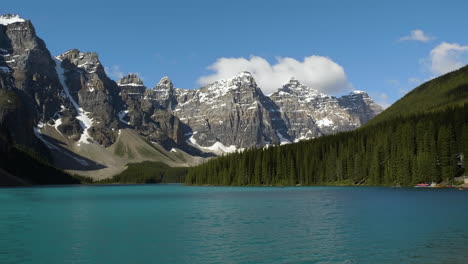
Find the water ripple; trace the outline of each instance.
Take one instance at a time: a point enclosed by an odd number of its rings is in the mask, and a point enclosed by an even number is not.
[[[152,185],[148,186],[33,188],[0,189],[0,263],[322,263],[465,263],[468,256],[465,247],[468,243],[468,232],[465,226],[468,220],[468,210],[463,210],[468,202],[468,193],[451,190],[426,190],[378,188],[308,187],[289,188],[229,187],[186,187],[178,185]]]

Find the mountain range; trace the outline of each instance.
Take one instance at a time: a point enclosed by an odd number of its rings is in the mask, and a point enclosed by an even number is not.
[[[308,87],[292,77],[287,84],[278,84],[278,90],[269,96],[264,94],[251,73],[241,72],[229,79],[219,80],[198,89],[188,89],[176,88],[169,77],[163,77],[153,88],[148,88],[136,74],[129,74],[116,82],[109,78],[96,53],[84,52],[74,49],[57,56],[52,56],[43,41],[36,34],[33,24],[17,15],[0,15],[0,153],[7,157],[13,148],[23,146],[45,157],[48,162],[65,171],[98,179],[107,178],[125,169],[128,163],[147,161],[158,161],[171,166],[190,166],[198,164],[213,156],[253,148],[259,148],[271,145],[285,144],[356,129],[384,110],[363,91],[355,91],[340,97],[323,94],[313,87]]]

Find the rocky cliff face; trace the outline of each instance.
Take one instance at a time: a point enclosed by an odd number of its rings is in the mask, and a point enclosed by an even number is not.
[[[88,134],[86,140],[90,140],[105,146],[110,146],[115,140],[115,132],[119,127],[119,123],[117,113],[121,111],[123,104],[120,97],[118,96],[119,90],[117,84],[108,78],[101,63],[96,53],[84,52],[75,49],[67,52],[57,57],[57,73],[62,78],[65,96],[72,102],[72,107],[77,113],[77,115],[82,117],[80,121],[83,126],[84,132]],[[80,137],[82,141],[86,139]]]
[[[32,23],[13,15],[9,15],[0,17],[0,53],[1,57],[0,61],[2,76],[7,74],[14,84],[9,86],[14,93],[20,94],[24,104],[33,108],[29,113],[27,125],[34,127],[37,135],[44,126],[53,126],[61,133],[70,139],[82,143],[96,142],[105,146],[111,145],[115,140],[115,131],[119,125],[116,113],[122,105],[118,92],[116,83],[107,77],[96,53],[82,53],[77,50],[72,50],[61,55],[56,58],[52,57],[42,40],[37,37]],[[8,83],[4,77],[4,83]]]
[[[281,138],[287,138],[287,128],[280,115],[278,107],[267,97],[263,94],[250,73],[242,72],[230,79],[219,81],[196,90],[178,90],[176,94],[178,104],[173,108],[173,113],[190,128],[185,134],[190,142],[197,146],[207,147],[212,150],[221,150],[232,151],[236,149],[257,146],[262,146],[269,144],[280,143]]]
[[[177,145],[183,145],[185,141],[191,145],[206,151],[212,151],[218,153],[231,152],[244,148],[264,146],[270,144],[283,144],[355,129],[383,110],[365,92],[357,91],[339,98],[323,94],[314,89],[301,84],[298,80],[292,79],[271,96],[264,95],[249,72],[241,72],[232,78],[215,82],[199,89],[191,90],[176,88],[168,77],[163,77],[153,89],[147,89],[137,75],[131,74],[119,80],[120,94],[127,108],[123,122],[135,127],[141,134],[153,141],[162,142],[169,138]]]
[[[353,92],[349,95],[338,98],[324,94],[313,88],[305,86],[295,79],[290,79],[292,80],[270,96],[273,101],[278,105],[281,110],[282,117],[287,124],[289,135],[297,141],[335,133],[355,129],[365,123],[371,118],[382,111],[383,109],[372,101],[365,92]]]
[[[156,89],[148,90],[136,74],[131,74],[118,81],[120,92],[120,96],[125,103],[123,112],[118,113],[121,121],[134,128],[142,135],[151,141],[159,143],[167,148],[171,148],[177,145],[181,146],[185,145],[185,141],[182,129],[182,124],[179,119],[170,113],[167,109],[171,107],[171,97],[161,89]],[[164,85],[165,79],[163,78],[157,87]],[[167,90],[174,88],[168,86]]]
[[[60,84],[55,73],[55,64],[43,41],[36,36],[35,29],[30,21],[23,20],[17,16],[8,15],[3,17],[4,24],[0,24],[0,53],[3,61],[14,79],[15,87],[23,91],[32,97],[39,113],[41,119],[50,117],[58,110],[62,100],[59,97]]]
[[[5,15],[0,17],[0,91],[2,95],[0,110],[0,125],[4,127],[3,132],[9,135],[14,142],[28,145],[32,145],[35,140],[33,129],[39,121],[48,119],[55,115],[63,101],[60,95],[61,86],[55,71],[55,64],[43,41],[36,36],[35,30],[31,22],[23,19],[16,15]]]
[[[382,107],[374,102],[368,95],[365,91],[354,91],[347,95],[338,98],[340,106],[347,110],[350,114],[354,116],[354,118],[359,119],[359,125],[362,125],[366,123],[375,116],[379,113],[383,111]]]
[[[187,90],[176,88],[169,79],[165,76],[153,90],[152,98],[164,108],[170,111],[182,121],[186,126],[184,133],[189,143],[206,150],[218,152],[231,152],[238,149],[263,146],[269,144],[282,144],[355,129],[380,112],[382,108],[376,104],[363,92],[354,92],[349,95],[338,98],[320,93],[315,89],[308,87],[293,79],[276,92],[270,96],[265,96],[257,85],[251,74],[247,72],[242,72],[230,79],[221,80],[196,90]]]

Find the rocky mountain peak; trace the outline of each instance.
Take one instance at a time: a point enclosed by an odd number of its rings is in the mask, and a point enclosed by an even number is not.
[[[297,90],[297,88],[305,86],[300,82],[300,81],[293,77],[292,76],[288,83],[284,84],[282,88],[279,88],[280,91],[289,92],[296,90]]]
[[[256,87],[257,85],[255,80],[251,73],[247,71],[244,71],[237,74],[232,78],[227,80],[227,82],[233,85],[239,85],[237,84],[247,85],[252,87]]]
[[[348,95],[351,96],[358,96],[366,98],[370,96],[364,91],[359,90],[355,90],[353,91]]]
[[[102,65],[96,52],[82,52],[77,49],[72,49],[56,57],[60,60],[64,62],[64,67],[68,68],[70,65],[67,64],[72,64],[77,67],[82,69],[88,73],[103,73],[104,69]]]
[[[285,85],[289,85],[291,87],[297,87],[301,85],[300,81],[295,78],[296,77],[291,77],[291,79],[290,79],[288,84]]]
[[[27,21],[25,20],[18,15],[16,14],[7,14],[3,15],[0,15],[0,25],[6,25],[4,26],[11,24],[21,22],[19,23]]]
[[[133,73],[131,73],[117,81],[119,86],[144,86],[143,81],[139,78],[137,74]]]
[[[174,86],[172,82],[168,76],[163,76],[158,83],[153,89],[156,90],[173,90],[174,88]]]
[[[367,93],[363,91],[356,90],[346,95],[338,98],[339,103],[343,108],[359,117],[361,124],[363,124],[367,122],[376,115],[383,111],[383,108],[372,100]]]
[[[273,96],[288,96],[286,95],[298,97],[299,101],[305,101],[309,102],[315,98],[318,97],[326,97],[327,95],[320,93],[318,90],[303,84],[298,80],[296,78],[292,77],[289,82],[283,85],[283,87],[279,88],[277,92],[272,95]]]
[[[45,44],[42,40],[37,37],[34,27],[30,20],[26,20],[22,18],[17,15],[13,15],[9,14],[0,16],[0,28],[6,28],[2,33],[6,37],[0,36],[0,45],[2,50],[10,52],[14,49],[17,53],[10,55],[24,55],[28,54],[33,50],[46,50]],[[4,41],[8,39],[10,41]]]

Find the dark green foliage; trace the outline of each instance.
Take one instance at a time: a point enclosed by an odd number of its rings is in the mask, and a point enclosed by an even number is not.
[[[454,132],[452,128],[447,126],[441,126],[439,130],[437,142],[438,157],[438,161],[440,166],[440,176],[442,180],[452,181],[454,176],[457,169],[457,161],[456,157],[458,154],[456,146]]]
[[[461,106],[466,103],[468,103],[468,66],[465,67],[450,73],[444,75],[425,83],[414,89],[396,102],[390,107],[367,123],[366,126],[375,124],[380,122],[398,117],[402,117],[413,114],[443,110],[449,107]]]
[[[19,104],[19,99],[17,95],[12,91],[4,90],[5,89],[0,89],[0,106],[2,109],[4,111],[10,108],[10,109],[13,108]]]
[[[32,184],[44,185],[61,184],[79,184],[83,182],[90,182],[91,180],[85,177],[73,176],[63,171],[52,166],[45,157],[45,155],[34,151],[31,149],[21,145],[17,145],[10,148],[7,154],[0,154],[0,167],[12,174]]]
[[[463,128],[463,132],[462,136],[463,142],[462,142],[463,147],[462,151],[463,155],[462,154],[463,160],[463,167],[465,170],[465,175],[468,175],[468,124],[465,124]]]
[[[121,173],[109,179],[102,180],[96,183],[140,183],[179,183],[184,182],[184,179],[187,172],[187,168],[181,167],[171,167],[163,163],[159,162],[153,162],[147,161],[140,163],[134,163],[128,164],[128,167]]]
[[[250,149],[240,153],[236,153],[219,157],[194,168],[190,168],[186,178],[186,184],[241,185],[287,185],[340,184],[397,185],[411,185],[422,182],[443,181],[451,182],[461,166],[461,157],[467,150],[468,103],[457,107],[423,113],[410,114],[364,127],[355,131],[347,132],[289,145],[271,147],[267,149]]]

